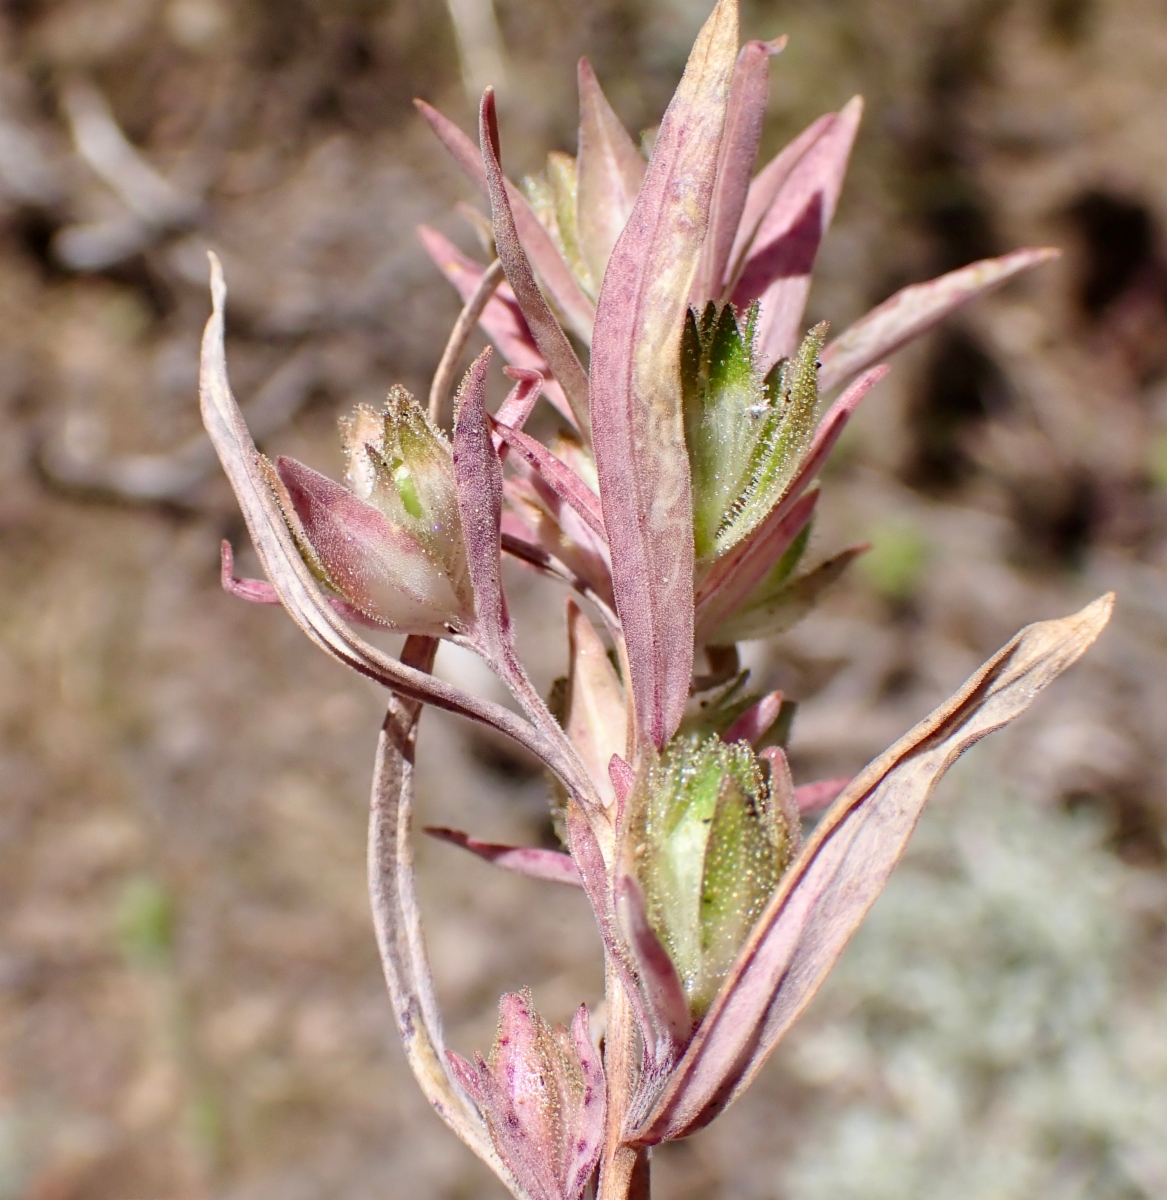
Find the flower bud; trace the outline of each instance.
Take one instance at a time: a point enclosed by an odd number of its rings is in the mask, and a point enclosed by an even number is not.
[[[534,1009],[529,991],[505,995],[501,1000],[498,1032],[487,1062],[477,1055],[475,1065],[451,1053],[449,1059],[458,1079],[482,1112],[497,1151],[531,1200],[578,1200],[596,1164],[603,1138],[605,1098],[603,1072],[598,1053],[590,1041],[587,1009],[581,1005],[569,1031],[561,1026],[550,1027]]]
[[[756,303],[741,317],[730,304],[719,310],[711,302],[700,316],[690,309],[683,340],[683,403],[693,491],[695,551],[700,569],[727,552],[757,527],[781,498],[799,465],[816,429],[817,387],[817,359],[826,337],[825,323],[809,331],[795,359],[779,361],[764,378],[757,364],[754,342],[758,311]]]
[[[406,632],[439,635],[465,627],[473,617],[474,609],[458,512],[450,446],[404,389],[394,388],[382,413],[363,406],[340,423],[347,461],[348,489],[292,459],[280,458],[276,466],[285,513],[309,565],[340,597],[368,619]]]
[[[692,735],[676,738],[642,776],[633,797],[626,843],[632,853],[632,870],[644,894],[648,920],[672,960],[694,1019],[699,1019],[711,1003],[738,952],[798,848],[800,835],[787,774],[774,771],[769,779],[759,758],[743,743],[727,744],[715,737],[704,739]]]

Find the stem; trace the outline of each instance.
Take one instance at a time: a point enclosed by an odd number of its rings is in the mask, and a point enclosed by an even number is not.
[[[649,1200],[648,1149],[627,1145],[622,1138],[628,1110],[639,1075],[635,1014],[624,987],[621,975],[609,956],[606,971],[606,994],[608,1014],[604,1046],[604,1062],[607,1085],[606,1134],[601,1161],[596,1200]]]
[[[429,420],[436,424],[455,377],[459,359],[486,306],[504,277],[503,267],[496,258],[486,269],[476,289],[466,302],[450,334],[432,381],[428,405]]]

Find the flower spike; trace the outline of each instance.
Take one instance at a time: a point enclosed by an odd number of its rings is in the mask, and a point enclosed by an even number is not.
[[[533,1008],[530,992],[504,995],[500,1004],[499,1030],[488,1061],[478,1057],[473,1065],[451,1052],[448,1058],[461,1083],[483,1114],[498,1152],[509,1165],[528,1200],[578,1200],[598,1160],[604,1128],[604,1079],[599,1056],[590,1040],[587,1008],[580,1006],[569,1030],[549,1027]]]

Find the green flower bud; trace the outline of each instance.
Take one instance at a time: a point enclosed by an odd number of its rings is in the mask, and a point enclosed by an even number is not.
[[[764,379],[757,365],[754,345],[757,305],[751,306],[742,320],[730,304],[719,310],[711,302],[700,317],[690,309],[683,340],[683,405],[693,493],[695,549],[699,564],[710,564],[753,531],[777,503],[798,468],[816,430],[817,390],[817,360],[825,339],[825,324],[810,331],[794,359],[779,361]]]
[[[675,739],[642,778],[633,801],[629,840],[634,859],[633,870],[644,894],[649,922],[671,957],[695,1020],[706,1012],[744,942],[797,850],[799,839],[796,812],[784,793],[788,778],[772,790],[762,762],[745,743],[726,744],[716,737],[687,736]]]

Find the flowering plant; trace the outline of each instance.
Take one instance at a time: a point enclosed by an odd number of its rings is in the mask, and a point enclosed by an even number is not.
[[[256,451],[227,383],[223,338],[225,282],[212,258],[213,311],[203,340],[201,396],[205,423],[241,505],[268,581],[236,579],[224,545],[223,585],[242,598],[282,605],[318,646],[391,691],[375,764],[369,862],[375,926],[400,1034],[419,1084],[441,1117],[521,1199],[577,1200],[593,1180],[602,1200],[647,1194],[649,1148],[704,1127],[742,1091],[815,992],[889,876],[936,781],[968,745],[1012,719],[1099,635],[1113,602],[1106,596],[1074,616],[1027,627],[953,697],[853,779],[794,785],[783,748],[782,695],[750,695],[735,645],[781,631],[801,617],[862,546],[802,570],[821,467],[855,407],[886,370],[878,361],[971,298],[1050,257],[1052,251],[1024,250],[903,290],[829,343],[824,324],[800,336],[815,254],[835,206],[862,107],[857,100],[815,122],[751,180],[766,97],[768,61],[784,43],[751,41],[739,50],[736,0],[720,0],[702,30],[646,158],[613,114],[586,60],[579,69],[581,111],[578,156],[552,154],[545,173],[518,190],[502,173],[493,95],[482,98],[478,146],[431,107],[418,105],[441,141],[490,200],[493,263],[478,265],[433,230],[422,229],[423,244],[466,302],[434,378],[427,410],[398,387],[380,412],[362,408],[342,424],[348,475],[343,486],[288,458],[270,462]],[[604,944],[607,988],[599,1045],[582,1006],[568,1030],[547,1025],[526,994],[505,996],[492,1053],[471,1063],[446,1051],[419,922],[411,850],[413,752],[422,703],[451,710],[505,733],[539,757],[556,779],[565,850],[495,846],[456,830],[432,830],[507,869],[586,890]],[[568,679],[550,703],[533,687],[517,654],[500,571],[504,552],[567,586]],[[435,678],[430,671],[442,637],[477,652],[514,693],[522,715]],[[479,324],[506,361],[515,386],[492,416],[486,402],[489,348],[475,360],[458,387],[451,438],[438,425],[467,338]],[[524,432],[525,421],[541,395],[559,411],[561,431],[547,444]],[[362,624],[408,634],[398,660],[357,633]],[[820,396],[842,390],[823,414]],[[805,838],[808,815],[826,809]]]

